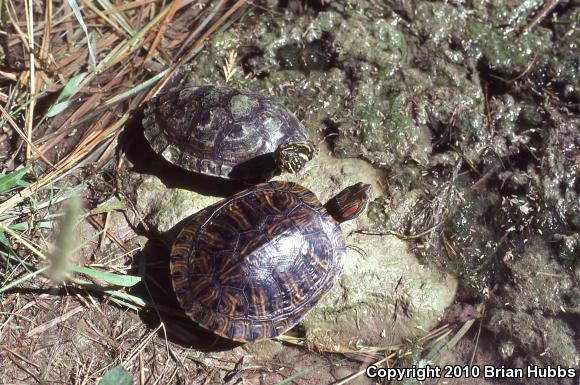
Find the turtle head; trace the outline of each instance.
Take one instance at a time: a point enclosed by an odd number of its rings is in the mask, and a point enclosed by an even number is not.
[[[328,201],[325,206],[330,215],[339,223],[357,218],[366,208],[369,200],[370,185],[359,182],[346,188]]]
[[[316,148],[312,142],[306,141],[307,142],[291,143],[280,144],[275,153],[275,157],[277,168],[281,171],[292,173],[297,172],[302,169],[306,162],[310,161],[314,156]]]

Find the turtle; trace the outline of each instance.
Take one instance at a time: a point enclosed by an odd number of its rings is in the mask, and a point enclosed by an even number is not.
[[[283,171],[293,173],[300,170],[315,155],[315,145],[307,137],[304,127],[290,111],[280,104],[267,97],[241,89],[204,85],[202,86],[180,86],[153,98],[146,104],[142,121],[145,137],[154,151],[171,163],[186,170],[222,178],[244,180],[267,180]]]
[[[302,186],[291,182],[273,181],[255,185],[205,208],[186,219],[172,246],[169,261],[172,286],[181,307],[196,324],[222,337],[244,343],[273,338],[293,327],[332,287],[342,269],[346,246],[339,224],[357,217],[365,210],[368,202],[370,185],[358,183],[346,188],[322,205],[314,193]]]

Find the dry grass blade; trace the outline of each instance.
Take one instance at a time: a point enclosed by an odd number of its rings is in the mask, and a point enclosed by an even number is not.
[[[544,3],[542,8],[537,14],[526,26],[523,31],[523,33],[527,33],[537,25],[561,2],[558,0],[550,0]]]
[[[103,225],[95,219],[93,218],[88,218],[88,221],[92,224],[98,229],[103,231],[104,235],[102,239],[106,237],[107,238],[114,242],[126,253],[131,253],[131,250],[118,236],[111,232],[107,230],[106,221]]]
[[[9,227],[0,222],[0,231],[3,231],[9,234],[19,242],[40,258],[42,260],[47,260],[47,256],[36,247],[32,245],[32,244],[17,233],[9,228]]]
[[[246,4],[247,0],[238,0],[201,36],[185,54],[179,59],[181,63],[190,59],[192,55],[196,52],[203,42],[214,32],[228,19],[239,9]]]
[[[443,337],[448,336],[446,335],[452,331],[450,331],[439,338],[441,342],[431,349],[425,358],[425,361],[430,362],[437,362],[439,357],[443,356],[457,344],[469,330],[473,324],[477,320],[473,319],[465,322],[462,326],[457,332],[449,341],[445,341]]]
[[[0,215],[31,196],[35,191],[64,176],[66,172],[70,170],[76,163],[88,154],[108,137],[119,130],[119,128],[125,124],[129,117],[128,113],[122,116],[117,122],[103,130],[98,132],[89,133],[77,146],[74,151],[56,165],[55,169],[46,174],[36,182],[24,189],[20,191],[18,195],[13,196],[0,205]]]
[[[120,13],[124,11],[142,7],[147,4],[156,2],[156,0],[137,0],[129,3],[113,6],[103,12],[104,15],[108,15],[113,14]]]
[[[150,21],[146,24],[136,33],[129,39],[119,44],[102,60],[100,62],[78,86],[77,90],[71,94],[70,98],[87,86],[90,82],[94,80],[98,73],[101,73],[107,70],[127,57],[132,53],[141,48],[141,45],[138,44],[153,27],[158,24],[169,10],[170,7],[165,7]]]
[[[451,328],[448,324],[444,324],[444,325],[432,330],[426,335],[420,338],[419,338],[418,342],[420,343],[434,339],[440,337],[440,336],[449,332]]]
[[[224,60],[224,64],[222,68],[226,83],[230,80],[237,71],[236,67],[235,69],[236,63],[237,53],[235,50],[231,50],[228,55],[228,57]]]
[[[26,23],[28,32],[28,42],[29,56],[30,74],[29,78],[30,84],[29,93],[30,91],[30,103],[26,111],[26,115],[25,120],[27,145],[26,150],[26,158],[29,159],[32,151],[31,147],[32,131],[35,105],[35,101],[34,97],[37,89],[35,67],[36,62],[34,54],[35,50],[34,43],[34,26],[33,7],[32,0],[27,0],[24,2],[25,6]]]
[[[6,14],[10,20],[11,25],[13,26],[15,30],[22,42],[24,46],[25,46],[29,45],[27,43],[28,39],[22,30],[20,29],[18,21],[14,18],[13,14],[15,15],[17,14],[16,9],[11,0],[7,4],[6,10],[7,10]]]
[[[366,372],[366,369],[361,370],[361,371],[354,373],[346,378],[336,383],[335,385],[342,385],[354,380],[355,379],[362,375]],[[396,357],[396,353],[393,353],[374,363],[373,365],[377,366],[381,365],[385,362]]]
[[[222,9],[226,2],[225,0],[221,0],[213,6],[213,9],[207,17],[188,35],[187,39],[183,42],[181,47],[177,53],[175,57],[180,57],[183,53],[195,39],[206,27],[215,17],[220,11]]]
[[[26,335],[27,339],[35,335],[43,333],[47,330],[62,322],[66,321],[67,319],[84,310],[83,306],[79,306],[64,314],[34,328],[29,331]]]
[[[181,2],[181,0],[174,0],[171,5],[162,23],[160,23],[160,27],[158,33],[157,33],[153,42],[150,47],[146,57],[145,56],[144,63],[151,59],[155,53],[156,48],[160,40],[164,34],[167,27],[169,23],[173,17]]]
[[[127,31],[118,26],[116,22],[115,22],[100,10],[91,2],[82,0],[83,4],[90,9],[116,31],[122,36],[130,37],[130,31]]]
[[[142,341],[142,342],[137,345],[123,362],[123,366],[128,367],[131,363],[145,347],[161,328],[165,326],[161,323],[158,327],[149,333]]]
[[[111,15],[111,19],[115,21],[119,26],[125,30],[128,37],[135,35],[135,30],[129,21],[125,18],[125,14],[121,12],[112,12]],[[113,4],[108,0],[98,0],[98,2],[101,6],[104,11],[99,13],[100,14],[105,15],[110,14],[105,11],[115,8]],[[136,1],[131,3],[137,3]]]
[[[38,155],[42,159],[53,168],[55,167],[32,142],[27,134],[23,131],[18,126],[7,111],[0,105],[0,112],[3,116],[10,124],[12,127],[20,136]],[[29,102],[32,103],[34,99]]]
[[[51,28],[53,16],[52,8],[52,0],[45,1],[45,11],[44,30],[41,49],[40,52],[40,61],[45,62],[49,55],[50,49],[50,44]]]
[[[17,80],[17,77],[15,73],[14,73],[3,71],[0,70],[0,76],[5,78],[13,82]],[[3,99],[2,102],[4,101]]]
[[[205,40],[214,32],[230,17],[239,9],[246,4],[247,0],[238,0],[220,18],[200,37],[186,53],[178,58],[175,63],[167,73],[162,81],[159,82],[147,95],[143,101],[147,101],[163,88],[168,81],[175,75],[180,67],[186,62],[192,58],[199,49]]]

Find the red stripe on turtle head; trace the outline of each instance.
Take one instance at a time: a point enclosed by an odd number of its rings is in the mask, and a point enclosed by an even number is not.
[[[370,184],[359,183],[348,187],[343,190],[334,197],[329,200],[325,206],[330,214],[339,222],[342,222],[354,219],[360,215],[366,208],[369,201]]]

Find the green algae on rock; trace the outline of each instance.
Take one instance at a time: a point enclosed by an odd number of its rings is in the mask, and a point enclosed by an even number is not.
[[[534,260],[534,267],[540,268],[540,276],[526,278],[527,283],[522,287],[519,281],[507,290],[514,291],[508,299],[507,307],[500,308],[493,312],[489,321],[489,329],[497,335],[500,346],[513,345],[519,347],[519,351],[502,349],[504,359],[518,366],[525,362],[541,365],[547,363],[553,365],[561,365],[569,367],[578,367],[580,359],[573,342],[573,337],[576,327],[573,323],[573,318],[579,316],[578,309],[561,309],[551,315],[544,313],[541,307],[545,305],[552,307],[544,297],[548,293],[559,288],[547,285],[543,288],[538,287],[544,285],[542,281],[551,274],[551,268],[542,264],[538,266]],[[568,295],[566,291],[575,290],[578,297],[578,288],[568,287],[561,295]],[[519,306],[532,306],[523,311]],[[524,267],[525,274],[529,276],[529,269]],[[542,256],[538,255],[537,261],[541,260]],[[537,303],[539,307],[533,307],[533,303]],[[573,310],[568,315],[565,310]]]

